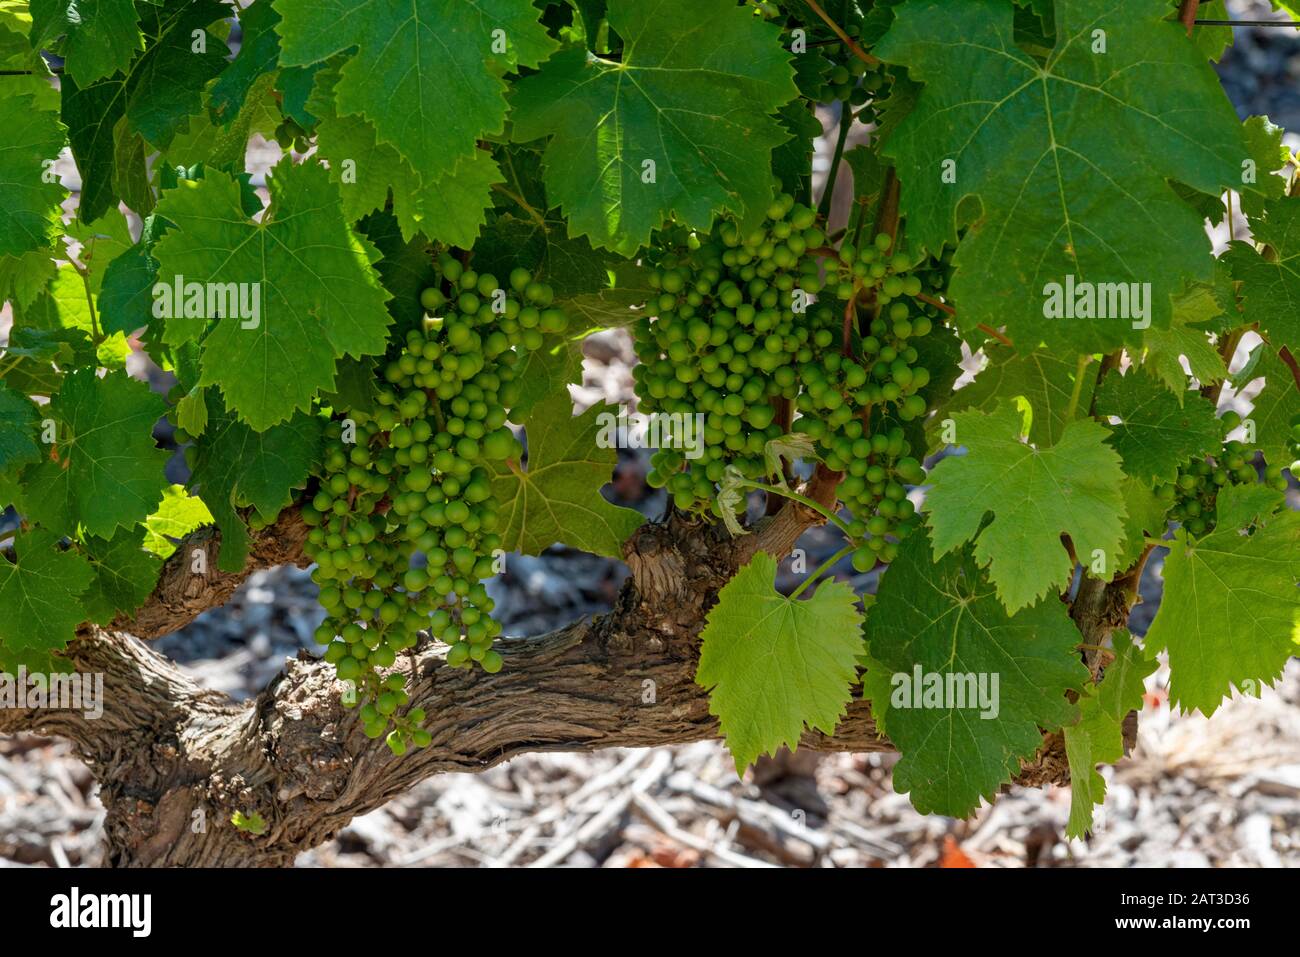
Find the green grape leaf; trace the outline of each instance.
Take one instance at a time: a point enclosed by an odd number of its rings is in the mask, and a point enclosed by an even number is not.
[[[853,588],[839,581],[823,581],[809,599],[790,599],[775,590],[776,559],[760,551],[719,591],[717,604],[709,611],[701,637],[700,657],[695,681],[710,693],[709,710],[718,720],[739,775],[763,753],[774,754],[783,745],[796,749],[805,726],[831,734],[851,699],[857,672],[857,660],[863,649],[862,617]]]
[[[1005,326],[1019,349],[1029,352],[1044,340],[1054,352],[1093,353],[1141,342],[1144,325],[1169,326],[1170,298],[1190,279],[1209,279],[1214,264],[1201,218],[1169,185],[1172,180],[1215,196],[1226,186],[1239,187],[1247,150],[1241,126],[1212,68],[1177,23],[1164,21],[1170,6],[1163,0],[1056,0],[1056,45],[1043,65],[1017,47],[1013,37],[1013,6],[1003,0],[910,0],[897,9],[894,26],[873,52],[925,85],[916,106],[884,143],[883,154],[901,168],[933,172],[905,179],[901,204],[910,239],[931,250],[957,245],[950,293],[962,329]],[[1088,285],[1076,288],[1075,311],[1055,299],[1074,281]],[[969,222],[970,228],[958,244],[958,229]],[[946,160],[956,178],[941,175]]]
[[[1255,396],[1248,418],[1254,423],[1256,444],[1263,452],[1268,464],[1289,467],[1295,457],[1291,452],[1290,441],[1293,419],[1300,415],[1300,383],[1290,367],[1282,358],[1279,349],[1262,342],[1254,351],[1250,359],[1235,381],[1239,389],[1263,376],[1265,383],[1263,390]]]
[[[314,88],[315,76],[327,64],[320,62],[304,67],[286,67],[282,65],[276,77],[275,88],[281,95],[281,108],[284,115],[293,119],[304,129],[311,129],[319,119],[305,108]]]
[[[769,153],[789,136],[771,114],[797,94],[789,53],[781,46],[779,29],[728,0],[664,0],[652,6],[632,0],[610,0],[609,23],[625,42],[621,62],[606,61],[578,47],[555,54],[538,73],[516,82],[512,103],[515,142],[527,142],[551,135],[544,157],[548,197],[568,215],[570,234],[630,256],[671,213],[687,226],[708,229],[716,212],[728,211],[747,221],[762,216],[772,195]]]
[[[245,156],[251,135],[256,131],[269,141],[274,139],[274,132],[282,120],[281,111],[272,94],[275,74],[264,74],[255,79],[252,87],[243,98],[243,107],[226,121],[213,117],[214,108],[211,94],[207,99],[209,109],[190,118],[188,129],[175,135],[159,162],[169,176],[176,167],[201,167],[222,170],[240,176],[245,175]]]
[[[573,340],[564,340],[558,342],[546,341],[542,348],[529,352],[517,374],[518,394],[515,402],[510,411],[513,419],[517,421],[526,419],[539,402],[562,391],[567,394],[567,385],[581,383],[582,356],[580,343]]]
[[[1187,395],[1187,375],[1180,360],[1185,357],[1191,373],[1201,384],[1217,383],[1227,378],[1228,370],[1221,356],[1210,341],[1204,328],[1196,328],[1197,324],[1209,322],[1223,314],[1224,310],[1211,285],[1197,284],[1174,301],[1171,323],[1168,329],[1147,329],[1146,334],[1147,357],[1143,367],[1163,382],[1181,403]]]
[[[482,236],[475,246],[475,269],[505,278],[517,263],[537,264],[535,272],[539,280],[551,286],[559,303],[575,297],[599,295],[609,286],[609,270],[626,261],[603,250],[595,250],[585,238],[568,238],[564,221],[555,210],[546,214],[537,213],[539,219],[522,218],[510,213],[497,214],[485,227]]]
[[[378,140],[375,126],[360,115],[338,115],[335,106],[335,93],[340,80],[339,70],[323,68],[317,75],[314,91],[307,107],[321,119],[317,132],[318,151],[329,161],[331,179],[338,183],[345,215],[350,221],[384,208],[392,187],[393,209],[404,236],[411,239],[419,232],[433,239],[464,248],[473,247],[491,202],[492,186],[503,179],[496,162],[484,150],[473,150],[440,176],[430,178],[421,165],[410,163],[392,146]]]
[[[100,292],[97,303],[104,332],[129,334],[148,325],[152,317],[153,300],[151,290],[156,278],[157,264],[150,255],[146,244],[141,242],[114,258],[104,270]]]
[[[1067,418],[1079,368],[1072,357],[1043,352],[1017,354],[1013,348],[999,344],[985,346],[986,364],[971,383],[954,392],[931,424],[931,428],[939,428],[950,413],[972,409],[991,412],[1002,399],[1023,399],[1030,408],[1029,440],[1037,444],[1053,444],[1059,441],[1072,416]],[[1075,414],[1089,408],[1096,379],[1095,370],[1085,367],[1077,399],[1074,404]]]
[[[396,321],[393,336],[419,327],[424,313],[419,297],[423,289],[440,281],[433,266],[429,242],[422,235],[409,240],[404,238],[396,218],[391,212],[381,211],[366,216],[359,224],[359,232],[377,248],[382,256],[376,265],[382,285],[392,296],[388,303],[388,311]]]
[[[929,525],[937,554],[944,555],[978,536],[974,553],[979,565],[986,568],[1007,609],[1013,612],[1033,603],[1052,590],[1068,588],[1074,565],[1061,542],[1061,534],[1070,535],[1078,557],[1088,564],[1099,549],[1108,560],[1119,554],[1123,539],[1124,501],[1120,490],[1123,477],[1119,455],[1106,444],[1107,429],[1092,420],[1075,420],[1066,425],[1059,442],[1051,446],[1031,446],[1021,441],[1022,417],[1013,404],[1004,400],[991,415],[976,411],[954,414],[956,441],[968,449],[967,455],[946,457],[930,471],[931,490],[926,501]],[[994,519],[980,531],[986,515],[991,512]]]
[[[275,7],[280,15],[281,64],[303,67],[355,47],[357,52],[344,66],[336,95],[339,114],[361,114],[373,124],[381,143],[391,144],[406,161],[416,165],[432,182],[456,169],[458,161],[475,153],[477,140],[504,132],[506,108],[504,74],[521,66],[537,67],[556,47],[539,20],[539,11],[527,0],[410,0],[401,4],[385,0],[276,0]]]
[[[126,70],[136,52],[145,49],[134,0],[31,0],[32,23],[31,43],[37,49],[51,49],[54,40],[65,37],[61,50],[64,57],[66,73],[78,83],[84,85],[113,73]]]
[[[577,296],[598,293],[610,287],[610,273],[630,265],[625,259],[604,249],[594,249],[585,237],[571,237],[561,211],[550,207],[542,180],[541,156],[533,151],[517,147],[497,149],[497,157],[506,175],[506,185],[499,189],[498,203],[475,248],[474,269],[504,277],[520,262],[527,262],[539,279],[552,287],[557,304]]]
[[[1132,567],[1144,550],[1147,536],[1161,537],[1167,529],[1169,504],[1159,499],[1150,485],[1126,475],[1121,488],[1126,513],[1124,521],[1124,542],[1118,555],[1099,574],[1107,570],[1112,573]]]
[[[228,48],[207,26],[229,15],[230,8],[216,0],[195,0],[176,6],[162,7],[144,3],[138,8],[149,43],[145,52],[131,63],[129,70],[84,85],[67,75],[61,79],[62,116],[69,129],[69,142],[83,182],[78,216],[84,221],[95,221],[117,204],[119,197],[116,190],[117,123],[125,116],[128,128],[158,149],[166,149],[191,116],[201,111],[203,87],[226,67]],[[199,54],[193,51],[195,30],[204,31],[205,51]]]
[[[56,265],[48,249],[30,251],[20,256],[0,254],[0,301],[10,300],[20,307],[29,304],[52,282],[56,272]]]
[[[1207,59],[1217,63],[1233,43],[1233,32],[1231,27],[1223,26],[1198,25],[1193,31],[1192,40]],[[1229,20],[1230,16],[1224,0],[1201,0],[1197,12],[1197,19]]]
[[[91,536],[85,543],[85,554],[94,571],[94,578],[81,600],[89,620],[100,625],[109,624],[119,613],[130,614],[140,607],[149,596],[157,582],[163,559],[144,547],[145,530],[140,527],[118,531],[110,541]]]
[[[292,490],[302,488],[319,462],[322,436],[322,419],[299,413],[286,422],[256,432],[233,415],[221,409],[219,400],[208,394],[209,420],[203,437],[195,444],[196,456],[192,481],[198,494],[211,513],[222,535],[218,567],[226,571],[237,571],[244,566],[249,546],[249,534],[238,509],[250,506],[269,520],[292,501]]]
[[[336,360],[341,357],[381,354],[386,348],[389,317],[384,305],[388,297],[372,267],[380,254],[349,227],[325,169],[314,163],[295,166],[287,157],[272,171],[272,210],[259,222],[251,222],[242,209],[239,182],[223,172],[208,170],[200,181],[182,181],[162,195],[157,213],[175,224],[154,246],[160,284],[221,284],[238,291],[260,316],[220,319],[177,315],[175,300],[163,327],[162,340],[172,345],[199,339],[212,324],[212,331],[202,341],[202,385],[219,385],[229,408],[255,429],[264,430],[289,418],[295,410],[308,409],[316,393],[334,386]]]
[[[1079,699],[1080,721],[1064,728],[1064,739],[1072,786],[1071,807],[1067,830],[1068,838],[1083,838],[1092,826],[1094,805],[1103,804],[1106,787],[1105,779],[1096,771],[1096,764],[1117,762],[1124,756],[1123,723],[1129,712],[1142,710],[1145,678],[1155,671],[1157,662],[1145,658],[1127,631],[1121,629],[1113,634],[1112,642],[1115,658],[1106,668],[1100,685],[1089,685]]]
[[[1257,181],[1258,192],[1264,196],[1276,198],[1285,194],[1289,179],[1283,174],[1279,174],[1290,162],[1290,150],[1283,142],[1284,129],[1272,123],[1267,116],[1252,116],[1245,121],[1243,126],[1250,159],[1254,162],[1255,168],[1251,173]],[[1252,214],[1257,208],[1257,198],[1250,194],[1244,194],[1243,199]]]
[[[49,332],[64,330],[82,333],[88,345],[96,330],[91,311],[95,300],[92,282],[89,292],[82,276],[71,264],[59,266],[51,285],[28,305],[14,309],[15,328]],[[122,333],[109,333],[94,350],[98,363],[108,368],[118,369],[123,367],[130,346]]]
[[[1261,333],[1282,343],[1300,343],[1300,197],[1287,197],[1266,202],[1257,214],[1249,217],[1254,242],[1269,246],[1272,252],[1269,258],[1258,252],[1250,242],[1235,240],[1221,258],[1231,266],[1233,280],[1239,281],[1244,323],[1258,323]]]
[[[625,326],[643,314],[642,307],[657,294],[649,287],[645,267],[625,262],[613,271],[613,285],[598,292],[581,294],[556,303],[577,320],[571,327],[570,332],[576,335],[610,327]]]
[[[775,147],[772,154],[772,169],[783,190],[797,197],[807,195],[813,155],[815,151],[815,140],[822,135],[822,123],[817,119],[814,109],[805,101],[796,99],[781,107],[777,115],[782,129],[789,137],[785,142]]]
[[[131,130],[126,117],[122,117],[115,125],[113,133],[114,148],[113,161],[113,189],[123,203],[143,217],[151,213],[155,201],[147,159],[152,151],[139,134]]]
[[[1097,395],[1096,411],[1099,415],[1117,417],[1120,423],[1111,425],[1110,445],[1120,453],[1126,474],[1150,484],[1176,481],[1179,466],[1194,457],[1201,457],[1219,449],[1224,431],[1218,422],[1214,404],[1195,392],[1182,401],[1151,376],[1133,368],[1126,374],[1112,373],[1103,380]]]
[[[87,618],[79,597],[89,586],[94,574],[90,564],[75,551],[59,549],[57,534],[40,529],[18,535],[15,544],[16,564],[0,554],[0,670],[12,673],[21,665],[43,672],[67,669],[54,663],[50,653],[63,649],[74,636],[76,627]]]
[[[214,119],[221,124],[230,123],[240,114],[250,94],[262,78],[275,71],[279,62],[280,43],[276,28],[281,19],[270,0],[255,0],[250,5],[238,11],[238,18],[242,33],[241,47],[234,59],[213,84],[210,91],[209,108]]]
[[[501,536],[505,550],[537,555],[554,543],[562,543],[595,554],[621,559],[621,544],[644,522],[643,516],[637,511],[609,504],[598,491],[609,479],[618,459],[615,448],[598,448],[597,438],[602,426],[597,417],[610,410],[596,405],[577,418],[572,415],[572,398],[564,387],[537,404],[524,422],[529,452],[527,467],[509,461],[495,464],[492,491],[502,506]]]
[[[23,394],[10,390],[4,381],[0,379],[0,472],[12,471],[23,465],[40,460],[41,450],[36,438],[41,414],[37,407]]]
[[[61,329],[75,329],[83,331],[89,335],[92,331],[90,303],[81,277],[72,265],[66,264],[59,267],[50,286],[28,305],[14,310],[15,327],[49,331]]]
[[[31,517],[50,531],[71,536],[81,527],[88,536],[112,537],[116,528],[141,521],[159,505],[166,482],[162,473],[169,454],[155,446],[151,431],[167,405],[145,385],[120,371],[99,378],[94,369],[77,369],[67,376],[60,391],[51,398],[48,414],[58,423],[56,453],[25,474],[26,497]]]
[[[908,793],[919,811],[965,817],[975,809],[981,797],[989,800],[1043,744],[1042,732],[1075,720],[1077,710],[1066,698],[1067,690],[1080,690],[1089,676],[1075,649],[1081,639],[1063,604],[1052,597],[1009,615],[967,546],[935,560],[925,535],[914,534],[904,541],[882,582],[866,623],[868,653],[863,688],[877,722],[902,754],[893,774],[896,791]]]
[[[1227,486],[1220,490],[1217,505],[1217,530],[1195,541],[1182,529],[1177,530],[1163,567],[1164,597],[1146,638],[1148,654],[1169,650],[1171,700],[1186,712],[1197,708],[1206,716],[1212,715],[1232,688],[1257,693],[1261,684],[1277,680],[1289,657],[1297,653],[1296,636],[1300,618],[1300,512],[1267,513],[1284,501],[1281,494],[1255,486]],[[1256,519],[1259,526],[1247,535],[1240,530]]]
[[[877,150],[864,146],[859,146],[846,152],[843,158],[852,171],[854,198],[857,204],[872,207],[880,196],[890,165],[882,160]]]
[[[213,518],[209,510],[200,498],[190,495],[181,485],[170,485],[164,492],[163,498],[156,511],[145,519],[145,531],[142,546],[163,560],[175,552],[176,546],[170,539],[180,539],[200,527],[213,522]]]
[[[87,282],[92,293],[98,296],[107,268],[113,260],[125,253],[133,245],[129,222],[123,214],[113,209],[105,216],[95,222],[75,221],[67,227],[67,239],[81,244],[77,256],[83,266]]]
[[[60,205],[67,192],[55,177],[49,176],[49,166],[58,156],[65,140],[65,133],[56,111],[39,108],[34,97],[30,95],[0,97],[0,129],[4,129],[4,148],[0,150],[0,256],[20,258],[35,251],[47,251],[52,245],[60,225]]]
[[[177,400],[175,411],[176,423],[179,428],[184,430],[194,437],[201,436],[206,429],[208,418],[208,407],[206,397],[206,390],[202,387],[196,387]]]
[[[16,326],[11,329],[9,345],[4,350],[5,373],[4,377],[6,384],[16,391],[30,395],[51,396],[61,388],[63,373],[59,370],[75,365],[92,365],[96,362],[95,351],[85,333],[76,329],[62,329],[51,331]]]

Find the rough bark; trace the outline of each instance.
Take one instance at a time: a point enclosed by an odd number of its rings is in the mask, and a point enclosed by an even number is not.
[[[69,738],[100,782],[112,863],[121,866],[281,866],[337,833],[352,817],[377,807],[430,775],[450,771],[480,771],[522,753],[668,745],[717,736],[706,693],[694,683],[698,637],[705,613],[736,568],[760,549],[782,556],[820,515],[793,504],[761,522],[757,533],[732,540],[724,530],[678,517],[644,526],[624,547],[631,574],[610,614],[579,621],[541,638],[504,640],[498,645],[507,663],[498,675],[447,668],[441,647],[430,644],[397,666],[410,674],[412,701],[427,712],[432,746],[395,758],[383,743],[365,738],[353,713],[344,708],[332,667],[302,653],[253,701],[238,706],[221,694],[199,689],[175,666],[138,639],[169,633],[226,598],[253,569],[279,563],[300,563],[304,528],[294,513],[256,536],[247,569],[235,575],[215,571],[219,536],[209,531],[191,537],[168,564],[156,594],[129,620],[85,631],[67,651],[80,673],[104,673],[104,714],[98,721],[63,711],[0,711],[0,732],[31,730]],[[820,750],[888,751],[893,745],[875,729],[866,701],[855,700],[832,736],[806,733],[802,745]],[[1049,735],[1038,759],[1024,768],[1017,782],[1033,786],[1069,779],[1061,741]],[[260,813],[267,829],[255,836],[230,824],[233,812]],[[195,547],[208,550],[207,576],[194,576],[187,558]],[[833,475],[818,475],[805,491],[822,499],[834,491]]]

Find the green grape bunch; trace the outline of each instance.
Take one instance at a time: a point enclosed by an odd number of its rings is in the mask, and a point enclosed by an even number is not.
[[[513,270],[505,287],[492,274],[479,274],[446,253],[437,262],[438,283],[420,294],[427,317],[390,351],[374,412],[355,411],[329,424],[319,490],[302,512],[310,529],[307,545],[326,618],[315,633],[340,679],[354,683],[365,734],[383,736],[396,755],[430,742],[421,709],[410,709],[405,676],[391,670],[402,652],[415,648],[424,632],[449,645],[447,665],[496,673],[504,662],[492,645],[501,630],[483,580],[494,574],[494,554],[501,550],[500,503],[493,497],[490,464],[522,456],[522,447],[506,423],[518,396],[520,371],[528,353],[541,347],[547,335],[565,331],[569,315],[553,305],[553,291],[524,267]]]
[[[802,7],[791,21],[791,29],[800,28],[804,30],[804,48],[797,56],[811,58],[812,62],[801,64],[797,72],[797,80],[802,94],[812,102],[825,103],[840,102],[856,112],[855,119],[863,123],[872,123],[878,119],[877,103],[887,95],[890,80],[884,64],[878,61],[869,62],[858,55],[839,35],[818,18],[806,18],[807,9]],[[857,5],[849,5],[846,17],[839,23],[844,32],[860,50],[871,34]]]
[[[813,211],[783,193],[768,207],[765,223],[744,236],[734,222],[722,221],[705,236],[679,229],[661,233],[651,255],[650,285],[660,293],[652,304],[655,319],[643,318],[634,325],[635,347],[640,363],[632,372],[643,411],[705,415],[704,455],[691,462],[677,449],[662,450],[654,455],[648,481],[653,487],[665,487],[678,508],[708,510],[720,517],[714,491],[730,467],[753,481],[766,475],[764,453],[767,443],[784,435],[788,425],[781,417],[798,395],[798,366],[835,342],[840,324],[832,308],[811,302],[821,287],[819,260],[808,252],[823,245],[826,239]]]
[[[930,334],[942,319],[936,304],[921,298],[924,288],[939,293],[946,282],[947,269],[942,262],[891,251],[895,240],[883,232],[859,250],[849,243],[841,244],[833,280],[838,297],[853,303],[863,301],[873,313],[848,356],[830,351],[799,368],[804,389],[797,402],[802,415],[793,428],[815,440],[826,467],[844,474],[837,495],[852,515],[851,537],[862,542],[853,554],[854,566],[863,572],[879,561],[892,562],[901,541],[921,522],[906,488],[923,483],[926,474],[906,435],[906,424],[923,418],[930,410],[922,392],[930,381],[930,372],[921,362],[917,342]]]
[[[916,345],[942,320],[935,299],[924,292],[942,293],[948,269],[942,261],[891,251],[895,239],[883,232],[860,250],[849,243],[832,250],[814,212],[782,193],[770,204],[764,223],[745,235],[733,221],[719,221],[707,236],[681,229],[663,230],[651,251],[651,286],[660,294],[634,328],[638,365],[633,371],[638,396],[644,411],[705,415],[704,454],[692,461],[679,449],[663,449],[654,454],[648,483],[665,488],[678,509],[721,517],[723,508],[745,509],[743,496],[720,501],[718,486],[730,474],[755,483],[768,477],[767,445],[789,433],[805,436],[825,466],[843,475],[837,495],[851,513],[850,536],[859,543],[853,560],[862,569],[896,557],[899,542],[920,522],[906,489],[924,482],[925,472],[906,432],[930,411],[923,393],[931,378]],[[811,300],[825,287],[845,302]]]
[[[1236,440],[1224,442],[1220,455],[1208,458],[1194,458],[1181,466],[1175,481],[1157,484],[1155,493],[1161,502],[1167,504],[1169,518],[1182,524],[1190,536],[1200,537],[1214,531],[1217,525],[1216,505],[1219,492],[1223,487],[1256,484],[1262,481],[1254,463],[1261,451]],[[1263,470],[1262,483],[1278,491],[1286,491],[1288,484],[1280,465],[1269,464]],[[1242,421],[1235,411],[1228,411],[1220,420],[1227,433],[1233,431]]]

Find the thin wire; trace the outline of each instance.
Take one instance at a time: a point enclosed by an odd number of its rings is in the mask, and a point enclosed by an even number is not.
[[[1238,26],[1284,28],[1300,29],[1300,22],[1269,20],[1232,20],[1196,19],[1193,24],[1208,26]]]

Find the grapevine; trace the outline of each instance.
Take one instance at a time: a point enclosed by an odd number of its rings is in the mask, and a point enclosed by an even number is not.
[[[1152,699],[1211,717],[1230,697],[1276,683],[1291,661],[1300,602],[1300,517],[1293,494],[1300,452],[1299,177],[1282,129],[1265,117],[1239,118],[1214,70],[1233,34],[1173,0],[705,0],[355,4],[293,0],[0,3],[0,620],[0,669],[113,675],[112,720],[81,726],[74,710],[0,709],[0,730],[65,732],[93,759],[123,862],[292,861],[302,846],[436,768],[480,769],[522,751],[683,742],[720,734],[738,769],[803,742],[898,752],[892,780],[920,811],[967,818],[1014,782],[1072,784],[1068,838],[1086,838],[1106,788],[1098,766],[1122,761]],[[167,635],[228,598],[256,570],[307,566],[320,600],[312,648],[248,704],[222,703],[129,642]],[[535,641],[517,641],[491,578],[558,545],[600,556],[627,577],[602,613]],[[998,680],[1002,699],[977,717],[959,694],[916,704],[903,688],[917,679]],[[636,359],[605,405],[584,385],[584,348]],[[649,456],[645,491],[621,404],[672,426]],[[1156,587],[1164,590],[1154,618],[1130,613]],[[221,825],[160,840],[192,817]]]

